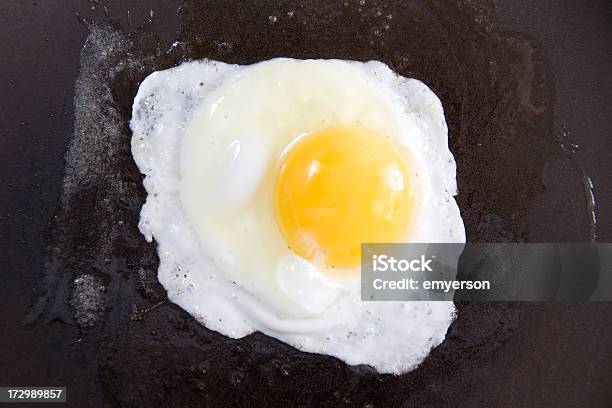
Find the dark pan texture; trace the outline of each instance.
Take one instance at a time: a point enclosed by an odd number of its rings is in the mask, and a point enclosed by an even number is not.
[[[138,213],[146,195],[129,149],[131,104],[139,83],[149,72],[174,66],[187,59],[208,58],[244,64],[278,56],[383,60],[402,75],[418,78],[428,84],[442,99],[450,132],[450,146],[458,162],[459,203],[470,240],[499,241],[572,239],[587,240],[594,238],[583,186],[584,166],[566,148],[568,135],[554,128],[555,78],[546,51],[533,37],[500,29],[492,3],[485,1],[380,2],[360,0],[328,4],[321,2],[184,2],[178,13],[178,32],[170,49],[157,36],[164,30],[151,22],[122,31],[116,19],[84,24],[88,33],[74,92],[74,122],[58,209],[46,232],[43,252],[46,274],[37,276],[40,295],[22,324],[29,330],[21,335],[31,361],[23,360],[24,352],[4,357],[15,370],[0,370],[2,385],[22,381],[68,384],[71,405],[94,399],[107,406],[276,406],[511,406],[528,404],[542,406],[603,406],[610,401],[612,312],[608,304],[458,304],[459,315],[445,340],[416,371],[400,376],[379,375],[368,367],[350,367],[331,357],[303,353],[258,333],[239,340],[230,340],[197,324],[190,316],[166,300],[164,289],[156,281],[157,258],[154,244],[147,244],[137,230]],[[573,171],[571,205],[580,210],[571,215],[577,228],[563,236],[532,228],[533,208],[540,203],[547,163],[564,157]],[[45,361],[46,373],[28,373],[37,361]],[[164,18],[140,6],[139,13],[152,20]],[[582,396],[572,392],[573,388],[585,390]],[[584,349],[589,340],[598,347]],[[172,17],[172,7],[163,16]]]

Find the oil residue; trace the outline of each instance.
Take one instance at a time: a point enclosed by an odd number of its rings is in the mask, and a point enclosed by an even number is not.
[[[589,225],[589,237],[592,243],[597,240],[597,229],[596,206],[594,190],[595,187],[591,178],[584,170],[582,165],[580,164],[576,155],[580,150],[580,146],[572,140],[568,131],[562,130],[556,139],[557,146],[565,157],[571,164],[574,170],[579,176],[581,181],[584,194],[584,198],[586,209],[586,215]]]

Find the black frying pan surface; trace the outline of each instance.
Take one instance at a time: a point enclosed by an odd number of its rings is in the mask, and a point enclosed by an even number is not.
[[[154,245],[146,244],[135,226],[145,195],[129,149],[131,103],[139,82],[151,71],[173,66],[186,59],[209,58],[244,64],[278,56],[308,58],[381,59],[401,74],[423,80],[441,97],[449,126],[450,146],[458,163],[459,203],[469,239],[485,241],[609,241],[610,151],[610,48],[612,9],[604,2],[529,2],[517,7],[509,2],[498,2],[497,10],[487,1],[378,2],[374,0],[338,2],[185,2],[177,13],[178,2],[140,1],[130,6],[101,2],[14,3],[3,7],[2,110],[2,164],[1,242],[5,259],[1,295],[3,300],[0,369],[0,385],[68,385],[69,406],[90,405],[110,406],[289,405],[314,406],[608,406],[612,401],[612,307],[607,303],[474,303],[458,305],[459,315],[445,340],[416,371],[400,376],[382,376],[367,367],[350,367],[330,357],[302,353],[258,333],[235,341],[205,329],[177,307],[165,301],[165,293],[155,278],[157,263]],[[598,224],[592,224],[585,193],[585,176],[594,180]]]

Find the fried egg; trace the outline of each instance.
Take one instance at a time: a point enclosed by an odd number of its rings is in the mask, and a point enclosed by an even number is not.
[[[280,58],[242,66],[207,60],[188,62],[171,69],[155,72],[143,81],[134,100],[131,125],[133,157],[144,177],[147,196],[138,226],[148,241],[157,241],[159,260],[158,279],[168,292],[168,298],[208,328],[236,339],[258,330],[303,351],[334,356],[351,365],[368,364],[382,373],[403,373],[417,366],[444,339],[455,313],[453,302],[367,302],[360,299],[360,244],[367,242],[465,242],[464,226],[453,196],[457,193],[455,161],[448,147],[447,130],[441,102],[424,83],[397,75],[383,63],[334,60],[301,60]]]

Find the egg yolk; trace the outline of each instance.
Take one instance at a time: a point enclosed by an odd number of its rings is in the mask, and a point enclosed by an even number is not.
[[[328,129],[305,137],[300,141],[285,155],[277,177],[274,195],[275,215],[281,232],[289,246],[295,253],[309,260],[320,261],[331,267],[350,267],[359,265],[361,243],[398,242],[406,235],[414,202],[414,195],[407,161],[387,137],[361,127]]]

